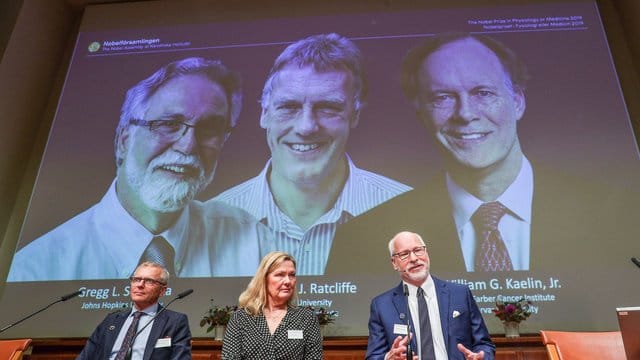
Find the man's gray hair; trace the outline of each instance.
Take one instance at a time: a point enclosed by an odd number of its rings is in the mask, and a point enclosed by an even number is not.
[[[288,46],[276,59],[271,69],[264,86],[261,99],[261,104],[263,109],[268,107],[269,98],[273,88],[273,79],[286,65],[295,65],[301,68],[305,66],[312,65],[316,71],[347,70],[353,75],[355,91],[354,105],[356,112],[360,110],[364,104],[367,91],[366,80],[362,63],[362,56],[360,51],[351,40],[336,33],[309,36]]]
[[[129,126],[132,119],[142,119],[148,109],[148,100],[155,92],[172,79],[187,75],[203,75],[213,82],[219,84],[225,92],[229,106],[228,120],[231,127],[236,127],[242,104],[242,84],[240,75],[236,72],[229,70],[220,60],[211,60],[198,57],[190,57],[167,64],[145,79],[141,81],[127,91],[121,110],[120,119],[116,130],[115,145],[116,162],[119,167],[123,160],[118,158],[118,142],[125,129]]]
[[[416,233],[406,231],[402,231],[394,236],[388,243],[388,248],[390,256],[393,257],[394,252],[395,240],[400,236],[408,235],[409,234],[416,237],[422,244],[424,246],[426,246],[426,244],[420,235]]]
[[[150,261],[146,261],[139,264],[134,271],[134,275],[138,270],[139,269],[149,267],[153,267],[161,269],[161,273],[160,282],[164,284],[162,285],[167,285],[169,281],[170,277],[170,273],[169,272],[164,265],[161,264],[156,262]]]

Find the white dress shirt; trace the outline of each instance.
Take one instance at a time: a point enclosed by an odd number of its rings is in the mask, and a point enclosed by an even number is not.
[[[432,334],[435,356],[436,360],[448,360],[447,351],[441,324],[440,313],[433,279],[429,275],[427,279],[421,286],[424,292],[425,298],[428,308],[430,325]],[[405,283],[408,287],[409,291],[408,303],[412,321],[415,338],[418,349],[419,358],[421,358],[421,351],[420,346],[421,342],[421,338],[419,322],[419,314],[417,298],[417,287],[411,284]]]

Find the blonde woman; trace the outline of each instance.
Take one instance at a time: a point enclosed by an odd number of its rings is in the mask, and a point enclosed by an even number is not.
[[[293,257],[287,253],[275,251],[268,254],[263,258],[256,273],[244,292],[239,296],[239,309],[231,317],[223,340],[222,359],[254,359],[258,360],[277,359],[322,359],[322,339],[317,318],[311,309],[297,307],[296,278],[296,263]]]

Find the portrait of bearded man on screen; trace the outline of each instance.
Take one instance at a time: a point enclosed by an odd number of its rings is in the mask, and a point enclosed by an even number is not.
[[[260,260],[260,244],[267,235],[264,227],[243,211],[218,202],[210,203],[206,209],[194,198],[212,182],[220,153],[237,122],[241,107],[242,95],[240,76],[218,61],[201,58],[186,58],[166,65],[127,91],[115,137],[116,177],[100,202],[25,246],[15,254],[7,281],[70,280],[128,278],[139,263],[149,261],[161,263],[176,277],[246,276],[253,274]]]

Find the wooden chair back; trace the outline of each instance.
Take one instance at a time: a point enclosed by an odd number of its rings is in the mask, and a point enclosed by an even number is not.
[[[17,339],[13,340],[0,340],[0,360],[21,360],[25,351],[26,351],[31,343],[32,339]]]
[[[595,359],[620,360],[626,360],[626,357],[620,331],[604,332],[579,332],[557,331],[541,330],[540,332],[550,360],[572,360]]]

